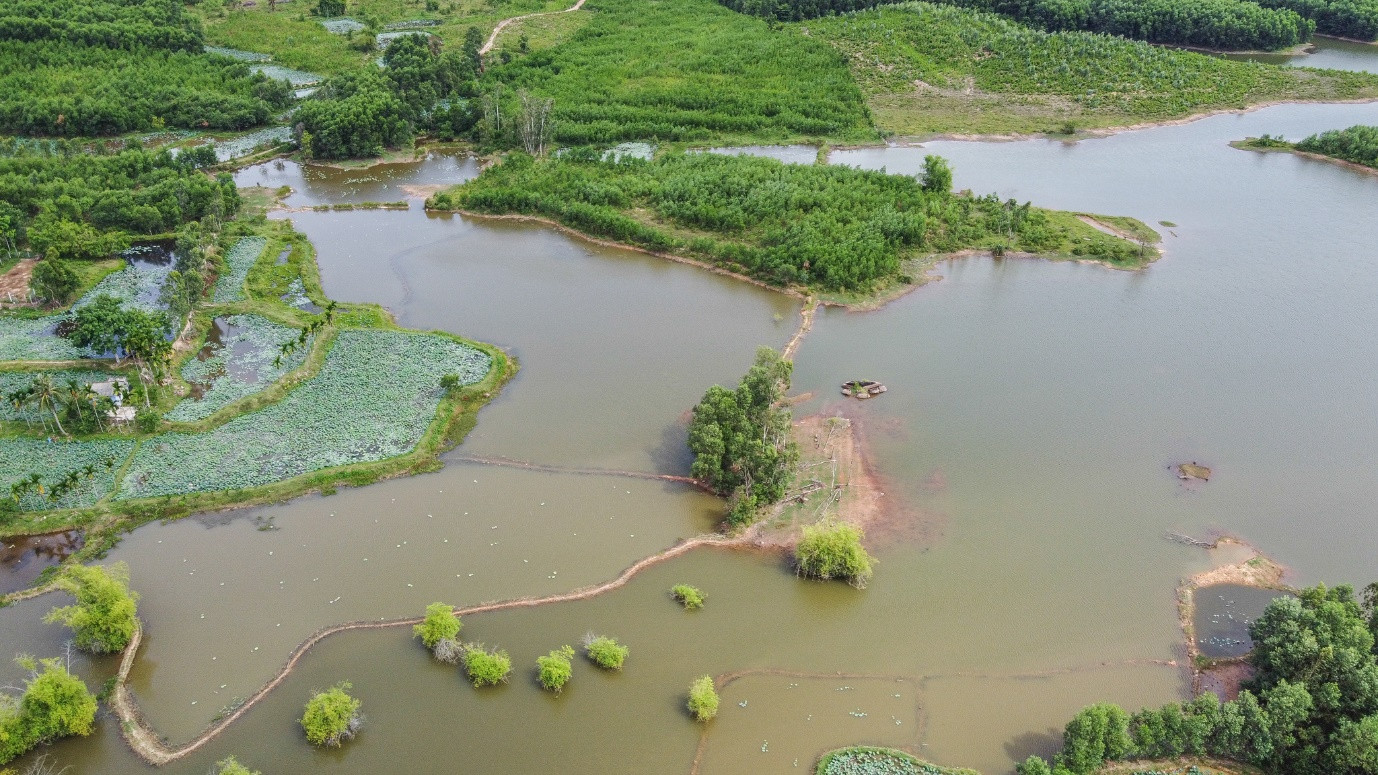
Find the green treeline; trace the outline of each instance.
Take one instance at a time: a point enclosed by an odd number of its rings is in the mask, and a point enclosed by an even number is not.
[[[902,259],[918,251],[949,252],[969,247],[1036,252],[1077,251],[1112,261],[1139,261],[1137,247],[1086,228],[1072,237],[1068,225],[1029,205],[987,197],[957,196],[943,190],[928,190],[917,178],[831,165],[794,165],[760,157],[672,153],[647,161],[631,158],[602,162],[600,153],[585,149],[542,160],[514,153],[472,181],[427,202],[432,208],[543,215],[591,234],[660,251],[676,251],[740,271],[771,284],[808,286],[830,291],[868,292],[899,279]]]
[[[97,136],[172,127],[195,129],[241,129],[265,123],[291,101],[288,85],[251,72],[246,65],[225,57],[203,54],[201,24],[173,0],[13,0],[0,5],[0,132],[45,136]]]
[[[1255,0],[1258,4],[1266,8],[1284,8],[1292,10],[1315,23],[1317,33],[1369,41],[1378,40],[1378,0]]]
[[[1341,130],[1332,130],[1311,136],[1295,144],[1296,149],[1307,152],[1320,154],[1369,167],[1378,169],[1378,126],[1357,125]]]
[[[1102,33],[1151,42],[1236,50],[1255,49],[1271,50],[1289,47],[1308,40],[1316,25],[1290,8],[1290,3],[1276,2],[1267,8],[1247,0],[939,0],[948,4],[1007,15],[1028,24],[1052,31],[1076,30]],[[795,21],[876,7],[892,0],[720,0],[730,8],[753,15],[789,21]],[[1307,0],[1318,4],[1324,0]]]
[[[196,153],[174,159],[169,152],[131,149],[108,154],[85,153],[63,141],[30,145],[13,140],[0,145],[0,229],[9,228],[1,237],[11,237],[19,245],[28,245],[33,251],[57,258],[104,258],[120,246],[120,236],[158,234],[174,231],[184,224],[210,216],[224,220],[235,213],[241,201],[232,179],[227,174],[212,178],[196,168],[207,159]]]
[[[650,4],[626,0],[602,0],[586,26],[559,45],[490,68],[484,80],[502,82],[512,89],[523,88],[554,99],[554,139],[565,145],[608,144],[628,140],[722,140],[729,137],[787,140],[808,137],[872,140],[876,138],[865,104],[840,55],[821,41],[771,30],[764,21],[745,18],[713,3],[696,0],[663,0]]]
[[[790,382],[792,364],[771,348],[763,347],[758,350],[755,362],[735,390],[713,385],[694,408],[689,426],[689,446],[696,456],[690,471],[693,477],[707,483],[715,491],[730,498],[728,521],[734,525],[751,522],[761,508],[778,502],[784,495],[798,459],[798,449],[791,436],[791,413],[781,402]]]
[[[1371,775],[1378,770],[1378,659],[1375,655],[1375,636],[1378,632],[1378,584],[1368,586],[1361,603],[1350,586],[1308,588],[1297,597],[1278,597],[1249,628],[1255,646],[1248,659],[1256,671],[1237,699],[1222,704],[1209,692],[1184,705],[1175,703],[1130,714],[1115,705],[1101,703],[1084,709],[1065,727],[1063,748],[1051,764],[1033,756],[1019,767],[1020,775],[1089,775],[1108,760],[1208,755],[1254,765],[1273,775]]]
[[[371,68],[334,77],[300,107],[295,119],[301,130],[298,142],[309,157],[331,159],[366,157],[379,154],[384,148],[401,146],[411,142],[418,128],[425,127],[449,139],[469,131],[477,120],[471,98],[477,94],[477,48],[467,44],[463,52],[441,52],[438,44],[423,36],[405,36],[394,41],[384,54],[385,69]]]

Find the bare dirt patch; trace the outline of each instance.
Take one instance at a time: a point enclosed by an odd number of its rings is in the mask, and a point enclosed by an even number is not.
[[[30,306],[27,301],[31,276],[38,259],[22,259],[4,275],[0,275],[0,304],[7,306]]]

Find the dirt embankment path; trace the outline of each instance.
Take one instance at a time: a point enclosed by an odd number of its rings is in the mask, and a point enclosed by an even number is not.
[[[575,4],[569,8],[557,11],[536,13],[521,15],[503,20],[496,26],[485,43],[479,51],[479,55],[486,55],[491,51],[502,31],[510,24],[529,18],[567,13],[579,10],[584,4],[586,0],[578,0]]]
[[[38,259],[21,259],[17,264],[4,274],[0,276],[0,305],[9,306],[28,306],[28,298],[31,276]]]

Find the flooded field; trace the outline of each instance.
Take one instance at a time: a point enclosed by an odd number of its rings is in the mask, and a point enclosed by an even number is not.
[[[975,258],[939,265],[939,280],[874,313],[823,310],[796,357],[795,392],[815,394],[799,411],[844,413],[858,423],[891,505],[874,549],[880,561],[869,589],[798,581],[777,554],[702,548],[648,569],[624,587],[589,600],[465,617],[464,637],[510,650],[516,669],[507,685],[479,692],[420,648],[403,628],[340,634],[323,641],[273,693],[207,746],[164,771],[197,774],[226,754],[271,773],[389,771],[403,750],[414,772],[680,772],[727,773],[806,771],[821,751],[850,741],[904,746],[940,763],[1007,774],[1018,759],[1055,748],[1059,728],[1080,705],[1103,699],[1134,707],[1181,698],[1189,691],[1174,591],[1181,579],[1209,566],[1205,551],[1164,540],[1164,533],[1238,533],[1293,570],[1296,583],[1368,583],[1378,572],[1366,535],[1378,489],[1370,445],[1378,433],[1378,344],[1367,333],[1378,310],[1378,278],[1369,231],[1378,179],[1293,156],[1237,152],[1226,141],[1266,132],[1291,136],[1378,120],[1378,105],[1285,106],[1093,140],[957,143],[833,152],[831,161],[913,174],[929,152],[952,160],[957,186],[1055,207],[1163,221],[1165,257],[1141,273],[1067,262]],[[758,345],[782,346],[799,324],[796,300],[638,253],[596,246],[536,224],[425,214],[414,201],[411,210],[285,213],[315,244],[329,297],[386,304],[404,326],[444,329],[509,348],[522,368],[440,472],[238,513],[147,526],[131,534],[109,557],[129,562],[149,634],[130,683],[152,725],[175,742],[191,738],[225,706],[257,689],[311,631],[340,622],[418,615],[434,599],[458,605],[567,591],[610,579],[636,560],[713,527],[722,503],[683,485],[638,476],[687,472],[683,415],[710,383],[736,380]],[[402,198],[407,186],[454,182],[476,172],[472,161],[437,155],[415,164],[346,172],[272,163],[239,173],[242,185],[294,186],[289,205]],[[313,751],[295,724],[310,690],[350,679],[370,722],[342,751]],[[534,658],[592,631],[616,636],[632,650],[622,674],[602,673],[580,657],[565,695],[553,698],[533,685]],[[107,722],[96,735],[50,749],[74,774],[146,772]],[[5,650],[55,650],[35,618],[54,603],[42,598],[0,612]],[[724,677],[723,708],[704,736],[682,709],[688,683],[703,673]],[[867,403],[843,402],[835,386],[852,377],[884,381],[890,391]],[[667,596],[676,582],[704,588],[707,607],[687,614]],[[1184,486],[1168,467],[1194,459],[1214,469],[1210,482]]]
[[[1275,590],[1231,584],[1200,587],[1194,594],[1195,604],[1194,627],[1197,647],[1203,656],[1215,658],[1243,656],[1253,647],[1248,626],[1262,614],[1271,601],[1286,594]]]

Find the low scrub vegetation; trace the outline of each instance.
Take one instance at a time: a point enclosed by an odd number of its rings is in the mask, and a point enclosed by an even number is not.
[[[688,710],[695,719],[701,722],[709,721],[716,716],[720,700],[715,688],[713,678],[707,674],[693,681],[689,689],[687,704]]]
[[[424,620],[413,627],[414,637],[418,637],[426,648],[438,653],[439,646],[446,641],[454,642],[462,628],[461,618],[455,615],[452,606],[442,602],[436,602],[427,606]]]
[[[795,549],[795,562],[798,573],[803,576],[823,580],[845,580],[857,587],[864,587],[873,575],[873,559],[867,552],[862,544],[863,532],[860,528],[844,522],[829,521],[815,525],[808,525],[803,528],[803,534]]]
[[[76,598],[75,604],[52,609],[44,620],[51,622],[61,622],[72,629],[76,647],[98,655],[123,651],[137,629],[137,595],[128,589],[128,568],[122,562],[109,566],[68,565],[64,567],[55,580],[56,585]]]
[[[214,771],[215,775],[261,775],[260,771],[254,771],[237,761],[235,757],[231,756],[223,760],[216,762]]]
[[[1049,762],[1033,756],[1018,767],[1022,775],[1090,775],[1108,761],[1207,755],[1255,766],[1272,775],[1367,775],[1378,762],[1378,659],[1373,648],[1378,630],[1378,584],[1371,584],[1359,600],[1350,586],[1318,587],[1275,599],[1249,627],[1254,649],[1247,658],[1256,673],[1236,699],[1222,704],[1210,691],[1185,704],[1176,703],[1131,714],[1113,704],[1101,703],[1084,708],[1065,726],[1062,751]]]
[[[703,607],[705,600],[705,596],[703,592],[697,588],[686,584],[678,584],[673,587],[671,591],[671,596],[687,610],[697,610]]]
[[[537,658],[537,671],[538,681],[544,689],[557,693],[561,692],[572,675],[572,661],[575,655],[574,649],[568,644],[545,655]]]
[[[501,649],[489,650],[481,643],[464,644],[462,661],[468,677],[476,688],[495,685],[506,682],[511,671],[511,659],[507,652]]]
[[[628,647],[621,645],[613,638],[605,636],[598,636],[588,632],[583,641],[586,656],[595,664],[602,668],[609,670],[621,670],[629,652]]]
[[[317,746],[338,747],[355,736],[361,728],[365,718],[360,714],[361,702],[347,693],[353,688],[349,682],[340,682],[327,691],[316,693],[308,702],[300,722],[310,743]]]

